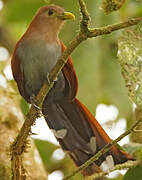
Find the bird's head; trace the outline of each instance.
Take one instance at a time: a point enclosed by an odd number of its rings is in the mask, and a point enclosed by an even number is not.
[[[58,35],[58,33],[63,24],[64,24],[65,20],[74,20],[75,18],[75,17],[72,13],[68,12],[65,12],[65,11],[62,7],[54,5],[50,5],[48,6],[44,6],[40,8],[39,9],[36,14],[32,21],[32,22],[29,27],[30,30],[38,32],[43,35],[44,34],[51,34],[51,36],[56,35]]]

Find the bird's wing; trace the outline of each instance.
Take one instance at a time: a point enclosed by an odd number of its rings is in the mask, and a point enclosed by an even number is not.
[[[66,92],[66,97],[72,100],[76,97],[77,92],[78,88],[78,82],[76,74],[73,66],[72,60],[73,59],[69,56],[68,60],[64,67],[62,71],[67,82],[66,85],[65,94]],[[62,51],[63,53],[66,48],[65,46],[61,41],[60,43],[61,43]]]
[[[24,74],[22,65],[20,61],[20,59],[16,52],[16,51],[18,44],[17,42],[17,44],[13,54],[11,62],[11,66],[14,79],[17,83],[18,88],[21,95],[29,102],[30,102],[30,98],[26,92],[25,93],[24,82]]]

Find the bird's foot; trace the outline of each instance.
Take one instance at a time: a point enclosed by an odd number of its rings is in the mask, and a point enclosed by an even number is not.
[[[51,84],[51,82],[49,78],[49,74],[48,72],[46,78],[49,85]],[[56,82],[58,80],[56,76],[56,79],[53,81]]]
[[[54,81],[55,82],[59,79],[56,77]]]
[[[41,109],[37,104],[35,97],[36,97],[35,94],[32,94],[32,96],[30,96],[30,101],[33,106],[39,110],[41,110]]]

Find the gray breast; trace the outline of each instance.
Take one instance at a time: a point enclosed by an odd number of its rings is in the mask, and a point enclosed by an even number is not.
[[[30,96],[33,94],[37,94],[43,83],[43,82],[47,76],[47,75],[51,70],[54,66],[58,59],[61,54],[61,48],[58,43],[50,44],[45,44],[44,42],[40,42],[32,43],[30,44],[26,42],[21,42],[23,43],[20,43],[18,49],[17,47],[17,52],[16,52],[20,59],[22,66],[22,70],[24,73],[25,87],[27,92]]]

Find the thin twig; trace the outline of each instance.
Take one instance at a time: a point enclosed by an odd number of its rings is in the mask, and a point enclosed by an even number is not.
[[[94,180],[105,176],[106,175],[107,175],[112,172],[116,170],[120,170],[134,167],[138,165],[141,165],[142,163],[142,161],[138,160],[136,161],[128,161],[122,164],[118,164],[113,167],[113,168],[106,172],[103,172],[97,173],[90,177],[92,180]]]
[[[99,28],[89,29],[88,26],[89,20],[90,18],[85,4],[83,0],[79,0],[82,17],[80,29],[80,31],[73,41],[72,41],[59,59],[49,75],[49,79],[51,83],[49,85],[46,81],[43,85],[43,86],[38,94],[36,98],[38,106],[41,107],[43,102],[44,98],[52,87],[53,87],[54,83],[54,81],[64,66],[67,61],[68,58],[74,50],[77,47],[84,41],[88,38],[90,38],[102,35],[111,33],[114,31],[128,27],[135,25],[142,21],[142,17],[133,19],[112,25],[107,26]],[[22,163],[22,154],[25,150],[26,149],[27,139],[29,135],[31,130],[31,126],[35,123],[35,120],[37,116],[37,110],[33,105],[26,117],[25,121],[17,137],[11,147],[11,152],[12,156],[11,161],[14,177],[12,178],[16,180],[16,176],[21,178],[21,180],[24,178],[21,174],[22,170],[23,170],[22,165],[19,164]],[[16,168],[16,162],[18,165],[18,161],[19,163],[18,168]],[[105,151],[104,147],[101,153]],[[113,142],[112,143],[108,146],[112,146]],[[115,143],[119,141],[114,141],[114,145]],[[16,174],[14,174],[14,171],[16,171]],[[107,146],[106,149],[108,148]]]
[[[141,22],[142,22],[142,17],[137,17],[139,18],[132,18],[126,21],[119,23],[115,23],[117,24],[110,25],[103,27],[97,28],[93,28],[89,30],[90,32],[88,35],[89,39],[90,38],[106,34],[109,34],[113,32],[114,31],[129,27],[137,24]]]

